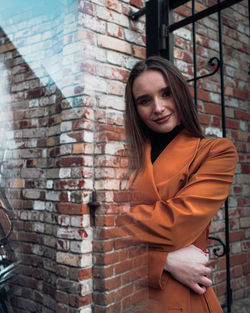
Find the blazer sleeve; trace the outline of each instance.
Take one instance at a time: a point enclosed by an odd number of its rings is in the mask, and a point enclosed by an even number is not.
[[[153,204],[139,204],[132,207],[132,216],[136,223],[130,226],[130,230],[135,238],[135,239],[146,242],[165,252],[173,251],[191,244],[198,238],[209,224],[211,219],[223,204],[229,193],[237,161],[237,155],[235,147],[229,139],[222,139],[220,140],[214,140],[206,156],[195,173],[190,176],[188,181],[182,189],[173,198],[166,200],[160,200]]]

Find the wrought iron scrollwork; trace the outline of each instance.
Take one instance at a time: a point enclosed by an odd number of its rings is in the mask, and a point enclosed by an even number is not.
[[[214,66],[216,65],[215,69],[210,73],[202,75],[192,79],[187,80],[187,82],[191,82],[195,80],[197,81],[197,80],[211,76],[215,74],[219,69],[221,65],[221,63],[220,59],[216,57],[213,57],[209,59],[208,64],[210,66]]]
[[[213,252],[217,257],[221,257],[225,255],[226,253],[226,248],[227,250],[226,246],[222,240],[218,238],[214,237],[210,236],[212,237],[209,237],[210,240],[214,240],[219,242],[220,243],[222,247],[222,251],[221,252],[221,247],[217,247],[213,248]]]

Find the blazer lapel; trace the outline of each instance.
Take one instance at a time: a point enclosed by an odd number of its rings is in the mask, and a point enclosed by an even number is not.
[[[157,184],[163,181],[166,181],[175,176],[186,172],[197,153],[200,141],[200,138],[190,136],[186,130],[183,130],[171,141],[155,161],[153,165],[153,174],[156,185]]]

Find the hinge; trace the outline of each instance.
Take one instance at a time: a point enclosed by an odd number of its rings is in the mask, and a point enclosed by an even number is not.
[[[167,39],[169,35],[169,33],[168,26],[166,24],[162,24],[161,27],[160,31],[161,33],[161,50],[166,50],[167,48]]]

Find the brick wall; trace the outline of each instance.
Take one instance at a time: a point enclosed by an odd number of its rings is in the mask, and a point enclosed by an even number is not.
[[[127,171],[126,145],[124,127],[124,87],[129,71],[137,60],[145,57],[145,17],[136,22],[131,21],[128,16],[131,9],[136,10],[144,6],[144,2],[139,0],[76,0],[59,16],[48,21],[43,17],[34,17],[34,23],[21,21],[18,17],[12,21],[20,27],[4,27],[0,37],[1,107],[1,143],[6,150],[2,168],[6,193],[14,209],[15,233],[12,244],[21,263],[20,272],[13,291],[13,302],[17,312],[68,312],[123,312],[128,308],[131,312],[135,301],[146,295],[138,282],[138,274],[143,266],[143,247],[135,247],[122,241],[124,224],[123,215],[128,209],[129,195],[123,190],[127,180],[121,180]],[[248,31],[247,0],[223,11],[223,19],[227,136],[238,146],[239,162],[229,202],[230,209],[232,284],[234,298],[246,297],[248,291],[249,259],[249,180],[249,117],[247,85],[248,75],[246,35]],[[220,95],[219,74],[198,82],[198,106],[200,119],[207,136],[221,136]],[[202,74],[209,69],[206,64],[209,58],[218,55],[217,17],[213,16],[197,24],[198,73]],[[186,28],[175,32],[174,61],[188,79],[192,76],[192,59],[191,28]],[[222,303],[225,302],[225,257],[218,259],[211,253],[215,289]],[[96,213],[95,227],[91,227],[87,204],[95,187],[100,205]],[[224,212],[220,210],[211,228],[212,234],[224,240]],[[177,21],[190,13],[190,6],[186,5],[176,10],[174,17]],[[212,5],[213,1],[197,2],[197,9],[201,10],[207,5]],[[43,26],[47,29],[44,36],[39,32]]]

